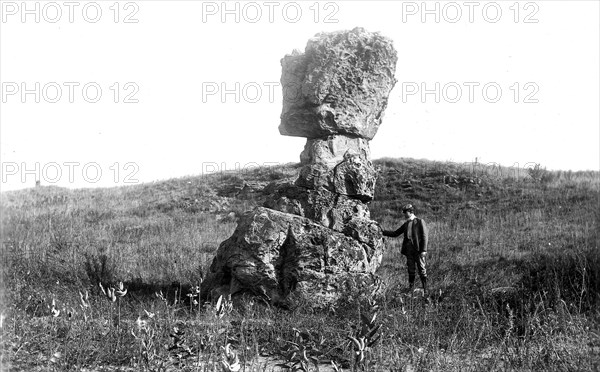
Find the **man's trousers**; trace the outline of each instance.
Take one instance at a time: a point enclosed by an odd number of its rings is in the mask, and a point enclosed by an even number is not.
[[[419,253],[415,253],[417,254],[407,255],[407,265],[409,277],[409,282],[414,282],[416,275],[417,269],[419,274],[420,278],[425,278],[427,277],[425,257],[420,255]]]

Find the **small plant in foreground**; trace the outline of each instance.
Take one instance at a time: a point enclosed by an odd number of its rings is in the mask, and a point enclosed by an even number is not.
[[[172,345],[168,348],[169,354],[170,352],[169,360],[172,365],[179,367],[184,367],[188,361],[196,354],[188,344],[184,330],[178,327],[173,327],[173,332],[169,335],[172,339]]]
[[[155,328],[153,320],[155,315],[144,310],[146,315],[137,317],[136,324],[137,332],[132,328],[131,333],[135,339],[139,341],[139,348],[141,361],[144,368],[144,370],[152,370],[157,355],[155,343]]]
[[[90,303],[89,300],[89,295],[88,291],[85,292],[85,296],[80,290],[79,292],[80,300],[79,307],[81,308],[85,323],[86,321],[87,323],[88,317],[87,311],[91,309]]]
[[[194,306],[198,306],[198,310],[199,310],[200,302],[200,295],[201,293],[200,286],[198,285],[190,289],[190,292],[185,296],[189,297],[190,307],[190,312],[192,311]]]
[[[355,354],[355,365],[365,367],[366,361],[365,357],[369,350],[380,340],[380,335],[377,334],[381,326],[382,325],[376,323],[379,307],[375,301],[369,301],[369,315],[362,313],[361,316],[361,324],[360,329],[356,332],[354,336],[348,336]]]
[[[123,282],[119,282],[116,288],[114,287],[108,287],[105,289],[101,282],[99,286],[102,292],[107,298],[109,302],[111,319],[112,319],[113,307],[112,303],[116,302],[118,298],[118,300],[116,326],[120,328],[121,312],[121,298],[127,294],[127,290],[124,286]]]
[[[115,302],[116,300],[116,296],[114,290],[115,289],[111,287],[107,287],[106,290],[102,284],[103,283],[99,283],[99,286],[102,292],[107,298],[109,302]]]
[[[237,353],[231,350],[231,346],[228,342],[225,347],[222,347],[223,351],[223,358],[220,363],[221,363],[222,371],[225,372],[236,372],[240,371],[241,367]]]
[[[230,314],[233,309],[233,304],[229,295],[229,298],[225,298],[221,295],[219,297],[215,306],[214,313],[216,317],[220,319],[221,318],[225,315]]]
[[[127,294],[127,290],[124,286],[123,282],[119,282],[117,287],[114,291],[118,297],[123,297]]]
[[[293,327],[294,335],[294,341],[286,341],[289,345],[284,354],[286,362],[284,363],[277,364],[278,367],[289,369],[292,371],[301,371],[306,372],[310,371],[310,363],[314,364],[316,370],[318,370],[318,366],[319,360],[318,356],[323,355],[320,349],[324,344],[325,340],[323,336],[321,336],[317,339],[307,331],[303,332]]]

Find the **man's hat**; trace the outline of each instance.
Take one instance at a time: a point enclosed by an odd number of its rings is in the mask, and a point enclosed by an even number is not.
[[[412,204],[407,204],[402,207],[402,212],[411,211],[411,212],[414,211],[414,208]]]

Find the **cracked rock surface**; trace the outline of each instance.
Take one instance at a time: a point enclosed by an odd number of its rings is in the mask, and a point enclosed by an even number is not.
[[[288,55],[282,59],[283,71],[281,81],[283,89],[283,108],[279,129],[281,134],[311,138],[320,138],[332,134],[341,134],[368,139],[372,139],[380,126],[390,93],[396,82],[394,78],[397,55],[391,40],[377,33],[370,33],[360,27],[353,30],[318,34],[307,43],[305,54]]]

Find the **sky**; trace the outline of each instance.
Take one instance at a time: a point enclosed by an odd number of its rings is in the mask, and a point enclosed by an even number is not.
[[[2,174],[1,191],[33,187],[38,179],[42,185],[69,187],[110,187],[229,170],[243,170],[256,166],[298,162],[306,139],[281,136],[278,131],[282,105],[281,58],[295,49],[304,51],[307,41],[317,33],[361,27],[391,38],[398,52],[397,83],[392,91],[380,130],[370,143],[372,158],[405,157],[525,167],[538,163],[549,169],[599,170],[600,166],[600,20],[599,1],[426,1],[226,1],[143,1],[0,1],[0,84],[0,158]]]

